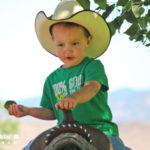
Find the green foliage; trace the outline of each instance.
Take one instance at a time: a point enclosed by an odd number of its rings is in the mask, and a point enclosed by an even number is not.
[[[90,1],[88,0],[77,0],[80,4],[85,10],[89,10],[90,8]]]
[[[116,31],[120,32],[120,29],[126,25],[126,22],[131,25],[123,32],[123,33],[129,36],[129,39],[136,42],[139,42],[148,47],[149,45],[150,47],[150,0],[119,0],[115,2],[116,1],[106,0],[93,0],[93,1],[97,6],[94,10],[101,14],[104,19],[109,20],[108,24],[111,31],[111,36],[115,35]],[[90,7],[90,0],[77,0],[83,7],[85,9],[89,9]],[[118,15],[114,16],[114,13]]]
[[[18,131],[18,122],[16,120],[10,119],[6,119],[8,120],[0,121],[0,134],[16,134]]]
[[[139,5],[133,5],[132,7],[132,11],[135,17],[138,18],[143,14],[145,10],[144,9],[144,8]]]
[[[93,1],[101,7],[99,8],[106,10],[107,6],[106,8],[107,5],[106,0],[95,0]]]
[[[115,4],[111,5],[110,6],[108,5],[105,12],[102,14],[103,18],[106,19],[112,12],[115,7]]]
[[[4,148],[0,147],[0,150],[4,150]]]

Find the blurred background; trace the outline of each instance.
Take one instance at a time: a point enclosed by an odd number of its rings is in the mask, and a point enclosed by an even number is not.
[[[33,138],[43,131],[55,125],[57,121],[41,121],[28,117],[20,118],[20,119],[8,116],[7,111],[4,110],[3,105],[7,99],[14,100],[20,104],[36,107],[39,106],[45,80],[49,74],[61,65],[61,62],[42,48],[36,36],[34,25],[36,14],[42,10],[49,16],[52,14],[59,1],[58,0],[54,1],[46,0],[41,1],[31,0],[15,0],[11,1],[7,0],[0,0],[0,17],[1,21],[0,28],[0,150],[20,150]],[[142,44],[131,42],[126,35],[120,34],[117,33],[112,39],[108,50],[99,58],[105,66],[105,70],[109,81],[109,104],[113,113],[113,121],[118,122],[121,137],[125,144],[133,149],[140,150],[148,150],[148,141],[150,137],[150,68],[150,48],[142,46]]]

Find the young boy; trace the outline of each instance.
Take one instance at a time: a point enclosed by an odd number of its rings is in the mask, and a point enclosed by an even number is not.
[[[47,18],[43,12],[38,13],[36,20],[36,32],[39,40],[43,47],[48,51],[59,58],[64,64],[48,76],[45,82],[41,104],[42,108],[30,108],[25,106],[19,105],[14,104],[10,106],[9,110],[9,114],[18,117],[22,117],[28,115],[41,119],[50,120],[57,119],[59,124],[62,122],[63,118],[61,109],[71,109],[73,114],[74,119],[80,123],[93,127],[100,130],[107,135],[112,142],[114,150],[129,150],[129,148],[125,147],[119,138],[118,129],[117,125],[112,122],[112,115],[109,107],[107,103],[107,97],[108,83],[106,75],[104,69],[104,67],[100,61],[94,59],[102,54],[107,48],[109,44],[110,40],[110,32],[107,24],[100,15],[92,11],[84,11],[82,7],[74,0],[64,0],[59,3],[52,18],[54,19]],[[21,107],[23,111],[19,111]]]

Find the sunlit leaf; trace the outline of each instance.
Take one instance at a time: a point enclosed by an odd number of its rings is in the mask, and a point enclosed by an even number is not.
[[[133,5],[132,7],[132,11],[136,18],[140,17],[144,12],[144,8],[139,5]]]

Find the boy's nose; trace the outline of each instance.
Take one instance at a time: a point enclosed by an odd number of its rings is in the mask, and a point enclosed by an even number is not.
[[[65,48],[65,52],[71,52],[72,51],[72,47],[70,45],[66,45]]]

